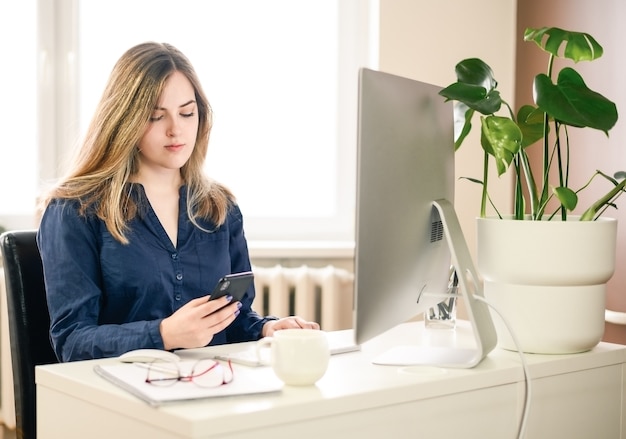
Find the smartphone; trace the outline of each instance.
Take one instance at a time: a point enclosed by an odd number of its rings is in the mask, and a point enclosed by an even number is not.
[[[228,295],[232,296],[234,301],[241,301],[246,291],[253,280],[253,274],[250,270],[246,272],[243,272],[226,275],[220,279],[211,294],[209,300],[213,300]]]

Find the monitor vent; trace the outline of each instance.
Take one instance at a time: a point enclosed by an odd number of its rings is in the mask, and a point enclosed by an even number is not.
[[[431,223],[431,231],[430,242],[432,243],[440,241],[443,239],[443,233],[444,233],[442,220],[441,222],[440,218],[439,220],[433,220]]]

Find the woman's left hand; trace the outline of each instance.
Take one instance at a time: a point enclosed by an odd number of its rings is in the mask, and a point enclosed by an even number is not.
[[[287,317],[276,320],[267,321],[263,327],[262,334],[263,338],[264,337],[272,336],[275,331],[283,329],[313,329],[320,330],[320,325],[316,322],[310,322],[303,319],[297,316],[290,316],[292,317]]]

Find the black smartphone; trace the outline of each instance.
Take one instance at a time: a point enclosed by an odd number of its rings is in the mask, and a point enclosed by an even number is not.
[[[232,296],[234,301],[241,301],[246,291],[253,280],[253,274],[250,270],[246,272],[243,272],[226,275],[220,279],[211,294],[209,300],[213,300],[228,295]]]

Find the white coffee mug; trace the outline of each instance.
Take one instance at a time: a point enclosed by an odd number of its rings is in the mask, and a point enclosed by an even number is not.
[[[328,367],[330,352],[326,333],[320,330],[306,329],[282,329],[274,332],[272,336],[263,338],[257,342],[257,355],[262,359],[261,348],[271,346],[270,363],[277,377],[287,385],[298,386],[313,385],[324,375]]]

